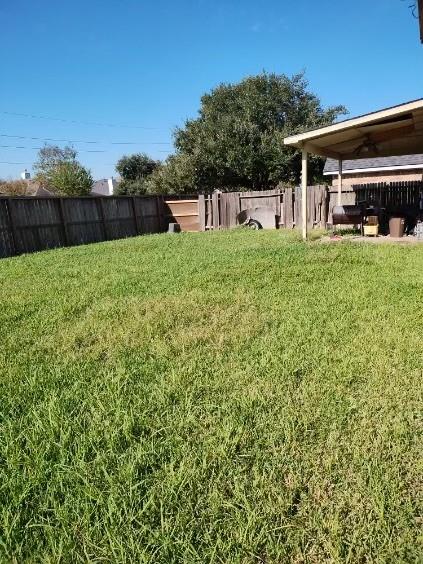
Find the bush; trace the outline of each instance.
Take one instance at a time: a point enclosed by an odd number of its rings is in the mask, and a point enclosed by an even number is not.
[[[118,184],[114,192],[115,195],[145,195],[148,191],[148,185],[145,179],[141,178],[136,180],[121,180]]]
[[[149,193],[164,194],[189,193],[197,192],[200,188],[197,183],[195,162],[190,156],[181,154],[172,155],[159,167],[155,170],[148,180],[147,187]]]
[[[59,164],[51,171],[49,183],[49,188],[54,192],[60,195],[69,196],[80,196],[89,195],[91,191],[93,183],[93,179],[89,170],[85,168],[77,162],[64,162]]]
[[[33,168],[35,172],[35,180],[39,182],[44,188],[51,189],[54,187],[52,181],[52,175],[58,166],[67,163],[76,163],[77,151],[69,146],[62,148],[56,145],[49,145],[47,144],[38,151],[38,160],[34,163]]]
[[[22,180],[0,180],[0,194],[3,194],[11,196],[18,196],[29,195],[29,184],[26,180]]]

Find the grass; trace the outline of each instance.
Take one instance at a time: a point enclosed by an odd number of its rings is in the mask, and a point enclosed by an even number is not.
[[[421,435],[423,325],[423,250],[416,246],[301,243],[292,233],[241,230],[209,234],[159,235],[41,253],[1,261],[0,360],[0,562],[305,563],[402,563],[421,562]]]

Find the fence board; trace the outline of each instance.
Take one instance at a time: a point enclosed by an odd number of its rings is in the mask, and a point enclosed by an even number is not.
[[[212,194],[212,225],[215,230],[219,229],[220,225],[219,204],[219,198],[220,194],[216,192]]]
[[[16,251],[16,249],[12,227],[10,215],[8,207],[8,203],[6,199],[2,199],[4,200],[0,200],[0,256],[1,258],[13,255]]]
[[[291,187],[286,187],[284,193],[284,197],[283,201],[284,217],[283,221],[284,227],[288,229],[292,229],[294,224],[293,205],[293,191]]]
[[[201,231],[205,231],[206,229],[206,207],[205,196],[201,194],[198,197],[198,216],[199,230]]]

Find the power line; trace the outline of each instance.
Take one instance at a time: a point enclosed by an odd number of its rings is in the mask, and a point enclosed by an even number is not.
[[[45,147],[32,147],[20,146],[4,145],[0,145],[0,148],[24,150],[40,150],[44,148]],[[77,153],[83,152],[84,153],[107,153],[111,151],[103,150],[78,150]],[[158,150],[157,152],[169,154],[170,152],[171,151],[165,150]]]
[[[55,142],[77,143],[92,144],[99,144],[122,145],[140,145],[144,144],[149,145],[171,145],[171,142],[152,142],[148,141],[132,142],[118,142],[98,141],[94,141],[63,139],[58,139],[42,137],[33,137],[18,135],[4,134],[0,134],[0,137],[20,139],[37,140]]]
[[[0,161],[0,164],[4,164],[17,165],[24,165],[31,166],[27,163],[21,162],[14,162],[4,161]]]
[[[17,112],[1,111],[0,113],[7,115],[37,119],[56,121],[67,123],[95,126],[109,127],[116,128],[127,128],[149,130],[156,130],[160,128],[123,124],[117,124],[94,122],[88,122],[47,116],[43,116],[32,114],[21,113]]]
[[[17,149],[36,150],[40,150],[44,148],[42,147],[30,147],[20,146],[4,145],[0,145],[0,148]],[[104,150],[83,150],[77,152],[94,153],[105,153],[108,151]]]

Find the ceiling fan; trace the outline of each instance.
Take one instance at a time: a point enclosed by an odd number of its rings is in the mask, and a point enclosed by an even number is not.
[[[376,144],[368,137],[353,151],[353,152],[356,157],[359,157],[363,155],[372,154],[378,154],[378,149]]]

